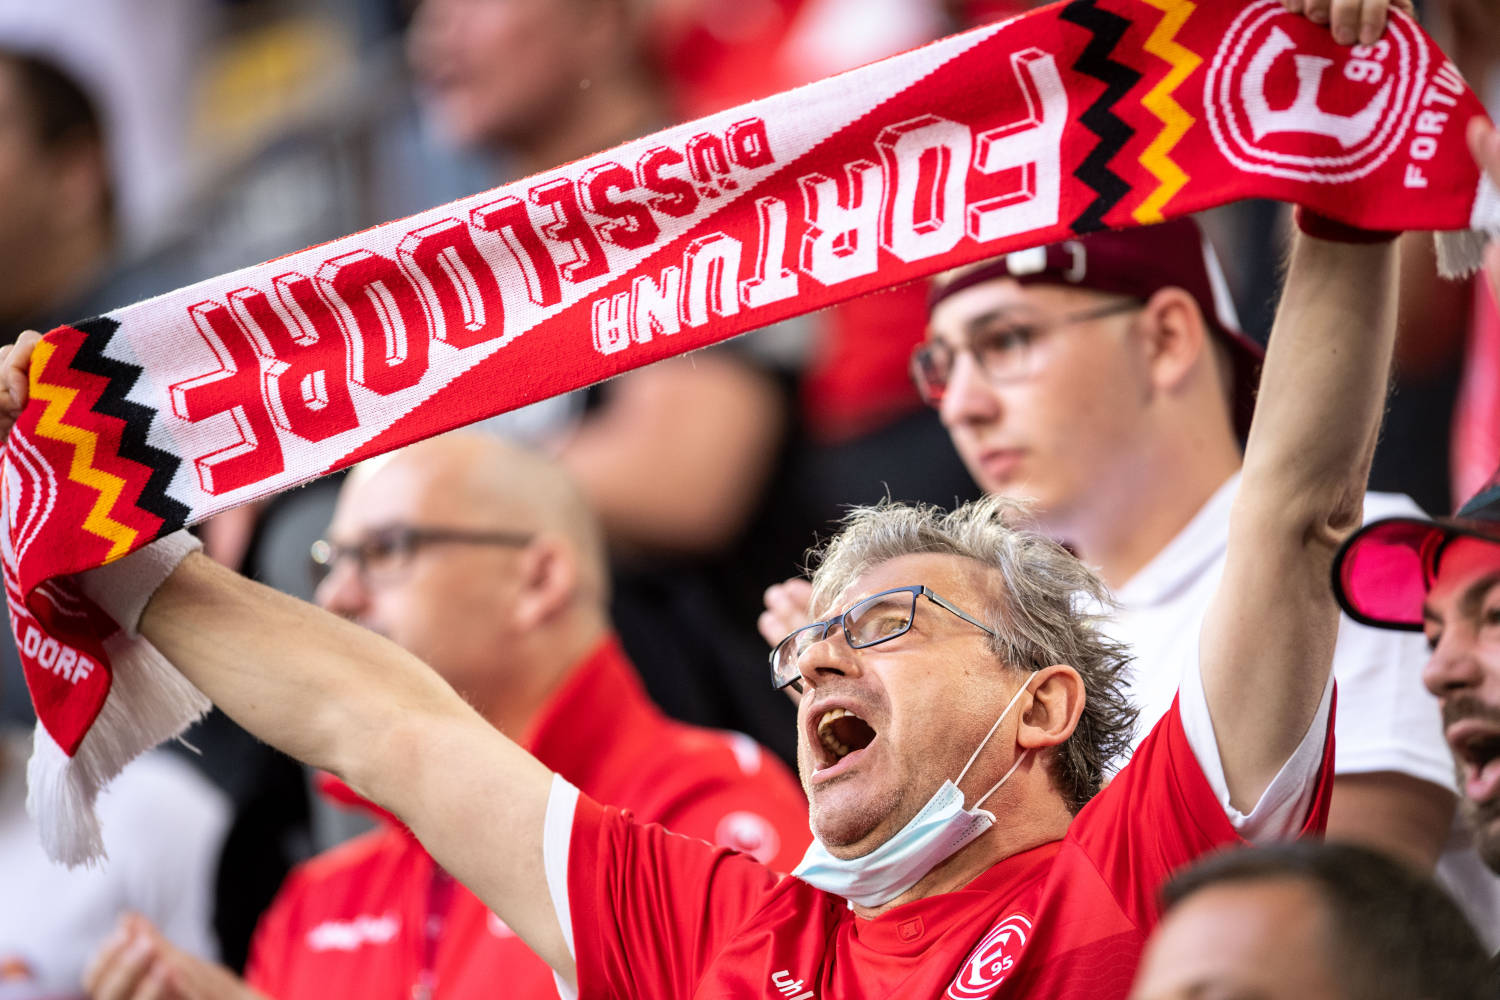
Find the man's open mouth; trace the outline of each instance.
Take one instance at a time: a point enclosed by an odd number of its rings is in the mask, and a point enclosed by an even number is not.
[[[1475,802],[1484,802],[1494,797],[1500,790],[1500,730],[1486,725],[1461,723],[1449,729],[1449,744],[1460,766],[1465,796]]]
[[[869,746],[876,736],[875,730],[863,719],[844,708],[833,708],[824,712],[817,722],[817,736],[822,746],[831,756],[827,763],[834,763],[855,752]]]

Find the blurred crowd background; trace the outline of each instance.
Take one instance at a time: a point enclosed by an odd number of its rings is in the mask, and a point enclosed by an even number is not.
[[[1031,6],[1010,0],[0,0],[0,336],[72,321],[546,169],[667,125],[810,81]],[[694,722],[743,730],[790,758],[791,707],[765,684],[765,646],[753,627],[765,586],[786,577],[846,505],[890,497],[949,504],[978,495],[933,413],[923,408],[906,375],[906,358],[923,333],[925,288],[911,285],[494,421],[494,431],[557,454],[601,515],[614,563],[614,620],[653,697],[669,712]],[[1371,488],[1410,494],[1429,514],[1446,514],[1500,463],[1500,315],[1479,283],[1438,283],[1413,238],[1395,385]],[[348,834],[349,821],[319,804],[300,768],[214,718],[177,749],[222,798],[227,841],[216,888],[216,931],[225,961],[239,967],[255,920],[290,865]],[[329,481],[227,515],[202,529],[214,557],[284,590],[309,598],[308,545],[325,531],[337,484]],[[1264,340],[1273,311],[1287,220],[1277,205],[1245,203],[1204,216],[1248,332]],[[1500,111],[1500,23],[1493,0],[1429,0],[1419,14],[1493,113]],[[29,704],[11,652],[0,682],[0,718],[19,729],[28,722]]]

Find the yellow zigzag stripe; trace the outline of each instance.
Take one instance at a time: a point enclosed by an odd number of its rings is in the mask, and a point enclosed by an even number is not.
[[[93,465],[97,434],[62,422],[62,417],[77,396],[77,390],[41,382],[38,376],[56,350],[53,344],[43,341],[36,346],[32,362],[31,397],[45,401],[46,406],[35,428],[37,434],[74,447],[68,478],[98,491],[98,497],[84,521],[83,528],[112,543],[104,562],[110,562],[129,552],[138,532],[114,519],[108,514],[116,505],[126,481]]]
[[[1162,208],[1187,183],[1189,176],[1167,155],[1196,120],[1170,95],[1202,63],[1201,57],[1173,40],[1176,33],[1196,7],[1190,0],[1144,0],[1164,12],[1164,16],[1145,42],[1145,49],[1172,65],[1172,69],[1142,100],[1142,104],[1163,122],[1164,127],[1140,157],[1140,161],[1161,183],[1132,214],[1136,221],[1145,224],[1163,221]]]

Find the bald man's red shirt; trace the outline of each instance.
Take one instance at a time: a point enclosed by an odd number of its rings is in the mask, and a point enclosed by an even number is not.
[[[277,1000],[329,1000],[335,998],[492,997],[556,997],[552,971],[469,891],[446,875],[405,828],[391,823],[326,852],[293,870],[256,930],[246,974],[249,984]],[[524,743],[540,760],[595,799],[630,809],[637,818],[753,856],[782,872],[796,866],[810,841],[805,798],[791,772],[777,759],[744,735],[686,725],[667,718],[651,703],[617,641],[611,637],[580,665],[543,709]]]

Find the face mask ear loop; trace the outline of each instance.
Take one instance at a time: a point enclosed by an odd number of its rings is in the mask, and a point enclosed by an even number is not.
[[[1029,679],[1016,692],[964,766],[954,783],[960,787],[963,779],[996,730],[1008,715],[1019,699],[1029,689]],[[1010,771],[975,804],[975,808],[987,798],[1009,777],[1022,758],[1018,758],[1017,765],[1013,765]]]
[[[985,801],[1010,779],[1011,775],[1032,755],[1032,749],[1028,748],[1018,757],[1007,772],[982,796],[975,802],[971,811],[978,811]]]

